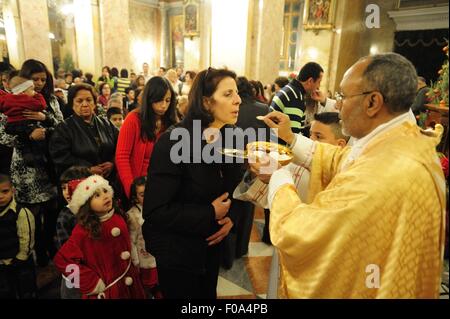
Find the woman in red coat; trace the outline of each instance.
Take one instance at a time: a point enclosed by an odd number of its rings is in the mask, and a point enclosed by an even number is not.
[[[133,265],[131,258],[131,243],[126,222],[119,212],[113,209],[113,191],[107,180],[98,175],[93,175],[82,181],[78,180],[69,182],[69,191],[73,188],[74,184],[78,183],[72,196],[69,208],[77,217],[77,223],[70,237],[54,257],[54,263],[56,267],[65,277],[68,285],[79,287],[83,299],[145,299],[145,292],[140,279],[138,268]]]
[[[119,176],[125,192],[128,198],[130,198],[130,188],[134,179],[141,176],[146,176],[150,159],[154,144],[161,134],[168,128],[175,123],[176,96],[169,82],[165,79],[161,77],[153,77],[147,83],[144,90],[141,106],[129,113],[126,118],[121,128],[118,139],[116,151],[116,165]]]

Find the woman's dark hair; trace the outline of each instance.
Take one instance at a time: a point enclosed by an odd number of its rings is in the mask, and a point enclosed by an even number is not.
[[[141,92],[144,90],[140,89],[137,88],[133,90],[135,90],[135,95],[134,102],[137,104],[139,104],[138,97],[141,93]]]
[[[71,72],[73,76],[73,78],[75,78],[80,77],[80,79],[83,75],[83,73],[81,69],[75,69]]]
[[[281,76],[279,77],[277,77],[274,81],[274,83],[278,85],[281,89],[282,88],[288,84],[289,84],[289,79],[287,77]]]
[[[87,80],[92,81],[93,75],[92,73],[86,73],[85,76]]]
[[[234,72],[227,69],[215,69],[210,67],[206,70],[201,71],[195,78],[188,96],[188,112],[183,122],[183,126],[192,126],[194,120],[200,120],[202,128],[206,128],[214,121],[214,117],[204,106],[204,97],[211,98],[216,90],[219,83],[226,77],[230,77],[236,80],[236,75]]]
[[[237,82],[238,94],[239,94],[241,98],[254,99],[253,86],[247,78],[243,76],[241,76],[237,78]]]
[[[64,184],[67,183],[72,180],[86,178],[92,175],[88,167],[82,166],[72,166],[66,170],[61,174],[60,179],[60,184]]]
[[[264,96],[264,91],[263,84],[259,81],[253,80],[249,83],[255,88],[257,96]]]
[[[91,210],[90,205],[93,196],[88,199],[88,200],[84,205],[80,207],[78,214],[76,215],[77,219],[77,223],[78,223],[84,228],[88,231],[89,235],[94,239],[100,239],[101,235],[101,222],[97,214],[96,214]],[[126,216],[119,207],[116,201],[113,198],[113,206],[114,212],[118,214],[127,220]]]
[[[114,76],[117,77],[119,76],[119,72],[117,68],[115,67],[111,68],[111,70],[110,74],[113,78]]]
[[[142,75],[140,75],[136,78],[135,83],[136,81],[136,86],[139,87],[139,80],[142,78],[144,81],[144,86],[145,84],[145,77]]]
[[[128,70],[126,69],[121,69],[120,73],[120,77],[123,78],[128,78]]]
[[[94,88],[90,85],[85,83],[81,83],[81,84],[74,85],[69,88],[68,92],[67,101],[68,99],[67,105],[69,109],[73,109],[73,101],[79,91],[85,90],[90,92],[91,93],[94,100],[94,104],[96,104],[96,94]]]
[[[130,191],[130,197],[132,204],[136,204],[137,202],[137,187],[139,186],[146,185],[147,178],[145,177],[147,176],[142,176],[134,179],[133,183],[131,184]]]
[[[10,80],[14,77],[19,75],[20,71],[18,70],[12,70],[8,72],[4,72],[3,74],[6,74],[8,76],[8,80]]]
[[[107,69],[108,72],[111,76],[111,70],[109,66],[104,66],[102,69],[102,73],[104,69]]]
[[[152,105],[163,100],[168,90],[171,92],[171,98],[169,106],[162,118],[162,125],[163,129],[167,129],[172,125],[176,123],[175,111],[176,107],[176,95],[167,79],[157,76],[150,79],[145,86],[139,115],[141,122],[141,137],[144,141],[148,140],[153,141],[156,139],[155,129],[156,131],[156,115],[154,112]]]
[[[101,95],[103,95],[103,89],[105,85],[108,85],[110,88],[112,92],[113,87],[112,89],[110,85],[108,82],[104,82],[99,86],[99,90],[98,94]]]
[[[42,62],[33,59],[29,59],[24,62],[22,66],[19,74],[20,76],[28,79],[32,79],[32,75],[38,73],[42,73],[42,72],[46,74],[46,82],[43,88],[40,93],[42,94],[48,106],[49,105],[51,96],[54,94],[54,89],[53,76],[47,68]]]
[[[193,80],[194,80],[197,74],[196,72],[192,71],[186,71],[185,74],[189,74],[190,78]]]

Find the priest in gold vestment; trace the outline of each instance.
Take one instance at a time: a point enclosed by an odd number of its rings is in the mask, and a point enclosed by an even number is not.
[[[290,172],[282,168],[273,173],[269,184],[270,232],[272,241],[279,251],[280,271],[279,298],[438,298],[441,278],[445,232],[445,182],[435,149],[441,137],[439,133],[423,131],[409,118],[408,112],[415,96],[417,76],[413,65],[399,54],[387,53],[360,59],[345,73],[337,99],[344,133],[355,138],[354,146],[343,148],[312,141],[300,135],[294,135],[290,129],[289,118],[282,113],[272,112],[265,119],[266,124],[278,130],[279,137],[286,141],[293,151],[295,163],[310,170],[308,199],[304,202],[299,198]]]

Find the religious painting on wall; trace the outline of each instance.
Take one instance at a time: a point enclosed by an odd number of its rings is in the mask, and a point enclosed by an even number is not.
[[[313,29],[332,29],[333,25],[335,5],[335,0],[306,0],[305,3],[304,26],[304,30]]]
[[[183,16],[181,15],[170,16],[170,60],[172,66],[182,66],[184,63],[184,48],[183,25]]]
[[[199,34],[199,6],[197,1],[195,0],[186,0],[188,1],[185,1],[183,12],[184,10],[184,35],[187,36],[198,36]]]

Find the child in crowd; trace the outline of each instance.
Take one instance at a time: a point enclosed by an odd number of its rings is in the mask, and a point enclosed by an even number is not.
[[[110,107],[106,112],[108,120],[118,129],[120,130],[124,120],[124,116],[122,111],[120,108],[116,107]]]
[[[144,238],[143,237],[141,227],[144,221],[142,214],[142,209],[143,205],[146,181],[146,177],[142,176],[135,179],[131,185],[130,196],[133,205],[127,213],[129,230],[130,234],[132,251],[131,249],[131,256],[133,264],[139,268],[142,282],[148,293],[150,295],[154,298],[159,299],[161,298],[161,294],[157,285],[158,281],[156,263],[155,259],[151,254],[146,251]]]
[[[14,198],[14,190],[9,176],[0,174],[0,299],[36,298],[36,277],[32,252],[34,245],[34,238],[35,224],[33,214],[26,208],[17,203]]]
[[[106,179],[98,175],[93,175],[83,180],[69,181],[69,189],[75,188],[68,208],[77,216],[77,223],[69,239],[63,245],[54,258],[55,267],[68,278],[73,278],[74,266],[78,269],[80,290],[83,299],[101,298],[114,299],[145,298],[145,293],[139,275],[139,270],[133,264],[131,258],[131,247],[129,234],[126,223],[113,199],[113,190]],[[78,283],[75,277],[73,283]]]
[[[63,207],[58,216],[56,227],[56,248],[59,250],[62,246],[69,238],[76,225],[76,218],[68,206]],[[70,204],[71,198],[70,194],[74,193],[74,189],[69,189],[69,182],[75,180],[84,179],[92,175],[90,171],[87,167],[77,166],[72,166],[63,173],[60,178],[60,182],[63,196],[67,203]],[[81,295],[78,289],[66,284],[66,281],[63,276],[61,284],[61,299],[80,299]]]
[[[32,167],[47,163],[46,152],[46,145],[44,141],[34,141],[30,140],[30,135],[37,127],[42,127],[40,122],[35,120],[30,120],[22,113],[26,111],[43,112],[46,108],[46,103],[44,97],[40,94],[35,92],[33,81],[18,76],[12,77],[9,84],[13,94],[5,94],[0,96],[0,112],[4,113],[7,117],[7,123],[4,131],[8,134],[17,136],[21,145],[20,147],[25,161],[28,166]]]

